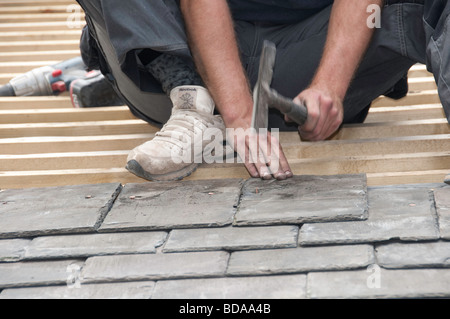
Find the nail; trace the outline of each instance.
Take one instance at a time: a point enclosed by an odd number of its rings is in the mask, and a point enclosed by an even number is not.
[[[271,174],[270,174],[267,172],[266,172],[262,175],[262,179],[264,180],[268,180],[272,178]]]

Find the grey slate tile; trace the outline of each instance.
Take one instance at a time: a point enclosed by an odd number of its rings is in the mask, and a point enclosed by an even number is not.
[[[141,230],[206,227],[230,225],[239,199],[242,180],[238,179],[229,179],[227,180],[215,180],[156,183],[130,184],[125,186],[111,211],[106,218],[99,230],[104,231]]]
[[[14,190],[7,190],[0,193],[0,238],[26,237],[44,235],[70,233],[93,232],[109,210],[121,188],[121,184],[101,184],[97,185],[83,185],[36,189]]]
[[[396,238],[409,241],[436,240],[440,238],[437,222],[437,217],[430,187],[409,185],[405,186],[368,188],[369,202],[369,218],[365,221],[336,223],[308,224],[303,225],[300,230],[299,240],[301,245],[334,244],[363,243],[384,241]]]
[[[136,232],[132,233],[113,233],[97,234],[75,235],[55,236],[41,237],[35,238],[27,248],[23,259],[41,259],[64,258],[71,258],[107,255],[124,254],[129,254],[156,253],[156,247],[161,246],[167,236],[167,232]]]
[[[439,225],[441,238],[450,239],[450,187],[446,187],[438,189],[434,190],[436,208],[437,210],[439,221]]]
[[[165,252],[201,251],[212,250],[239,250],[260,249],[297,247],[298,226],[273,226],[271,227],[236,227],[214,228],[192,229],[174,230],[171,232],[163,250]]]
[[[224,274],[228,260],[229,254],[225,252],[193,252],[191,253],[155,254],[129,255],[94,257],[88,258],[82,272],[83,282],[107,282],[122,281],[153,280],[177,278],[189,278],[219,276]]]
[[[309,273],[307,277],[307,296],[311,298],[404,298],[450,297],[450,269],[425,269],[403,270],[388,270],[380,268],[376,270],[372,269],[366,270],[331,272],[325,272]]]
[[[8,289],[3,290],[0,295],[0,299],[150,299],[155,285],[155,283],[151,281],[145,282],[118,283],[108,284],[96,284],[82,285],[78,288],[65,286],[47,287],[40,287]]]
[[[228,278],[196,279],[174,280],[158,281],[152,298],[155,299],[304,299],[306,296],[306,275],[288,275],[284,276],[266,276],[250,277]]]
[[[285,181],[250,179],[244,184],[242,198],[235,219],[234,225],[265,225],[288,224],[298,224],[306,222],[323,222],[367,219],[367,191],[365,175],[341,175],[339,176],[296,176]]]
[[[405,243],[395,243],[377,246],[376,251],[377,259],[379,265],[385,268],[404,268],[433,267],[450,267],[450,242],[441,241],[439,242]]]
[[[0,240],[0,262],[13,262],[21,260],[25,252],[25,249],[29,244],[32,241],[28,239],[11,239],[7,240]]]
[[[0,288],[23,287],[47,285],[66,284],[71,278],[76,280],[78,272],[83,265],[83,261],[71,260],[65,260],[63,261],[24,262],[10,263],[0,264]]]
[[[255,275],[282,274],[323,270],[337,270],[352,269],[364,267],[374,262],[374,256],[373,247],[369,245],[350,245],[348,246],[308,247],[302,247],[290,249],[265,250],[234,252],[231,255],[227,272],[228,275]]]
[[[6,239],[0,240],[0,298],[115,298],[281,298],[393,298],[450,297],[450,269],[449,242],[428,240],[450,239],[448,232],[449,187],[444,184],[369,188],[369,220],[333,222],[323,216],[302,227],[302,237],[308,229],[314,231],[298,240],[302,245],[329,244],[334,246],[314,246],[291,248],[296,246],[298,227],[284,224],[299,223],[300,218],[289,216],[281,217],[281,210],[273,220],[269,215],[252,219],[248,228],[238,222],[236,228],[230,225],[238,202],[240,187],[226,181],[223,186],[212,188],[205,184],[191,193],[177,187],[185,187],[184,183],[173,183],[157,195],[148,191],[148,185],[131,189],[123,198],[127,206],[121,207],[111,224],[106,224],[102,234],[83,234],[97,229],[111,205],[120,188],[107,194],[92,207],[84,207],[96,216],[90,220],[83,210],[72,211],[71,215],[81,214],[79,219],[85,222],[62,228],[58,218],[67,218],[64,211],[87,200],[98,200],[97,194],[84,188],[70,191],[78,194],[73,201],[66,201],[70,196],[62,191],[57,203],[67,202],[58,207],[61,217],[46,210],[42,214],[26,215],[17,221],[34,226],[4,233],[3,208],[12,208],[21,197],[18,193],[11,201],[11,191],[0,192],[0,237],[5,238],[46,235],[33,239]],[[264,200],[258,195],[263,193],[281,201],[291,193],[274,181],[267,184],[270,189],[244,189],[250,201]],[[52,207],[55,193],[51,192],[43,201],[39,196],[44,191],[36,189],[34,195],[26,197],[37,207]],[[380,288],[368,287],[373,273],[365,269],[376,261],[384,268],[378,268]],[[305,199],[321,193],[324,197],[317,202],[331,198],[327,192],[302,185],[304,189],[298,193]],[[80,288],[69,288],[72,272],[82,270]],[[398,238],[418,243],[383,243],[377,246],[374,254],[372,243]],[[73,258],[96,255],[85,262],[81,260],[47,261],[52,258]],[[124,233],[128,230],[145,230],[174,229],[168,238],[165,231]],[[156,219],[147,219],[154,202],[160,211]],[[19,262],[26,258],[44,258],[46,261]],[[224,206],[231,207],[231,212],[224,209],[217,214],[214,208]],[[136,215],[126,211],[130,207],[141,211]],[[339,243],[356,243],[359,245],[335,246]],[[45,218],[52,213],[58,222]],[[164,201],[169,202],[173,200],[167,208],[160,204]],[[155,252],[165,238],[169,240]],[[209,250],[232,250],[231,255],[226,252]],[[128,214],[121,221],[119,213]],[[397,267],[418,269],[392,269]],[[271,226],[279,222],[285,225]],[[268,227],[253,227],[260,224]],[[136,237],[143,234],[150,237]],[[174,202],[182,202],[178,207]]]

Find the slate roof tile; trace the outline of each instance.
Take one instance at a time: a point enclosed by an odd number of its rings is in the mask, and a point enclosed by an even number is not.
[[[373,187],[367,187],[364,175],[322,177],[304,176],[282,183],[253,180],[244,181],[235,179],[197,182],[180,182],[131,184],[123,186],[116,184],[7,191],[0,193],[0,270],[0,298],[262,298],[369,298],[450,297],[450,285],[448,219],[450,185],[431,184]],[[339,209],[345,206],[353,213],[347,214]]]

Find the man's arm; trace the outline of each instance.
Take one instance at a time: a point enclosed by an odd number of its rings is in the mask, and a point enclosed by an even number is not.
[[[299,128],[302,138],[314,141],[323,140],[331,136],[339,127],[342,123],[344,114],[343,101],[351,81],[368,46],[374,30],[367,26],[368,13],[366,8],[371,4],[383,5],[383,0],[335,0],[330,19],[328,35],[321,63],[309,88],[296,97],[297,102],[303,101],[308,107],[308,119],[304,126]]]
[[[181,0],[180,5],[185,21],[191,50],[196,66],[215,102],[218,110],[221,114],[227,127],[236,129],[241,128],[245,130],[251,126],[253,101],[246,75],[241,63],[231,15],[226,0]],[[269,133],[268,143],[280,148],[279,157],[279,163],[275,163],[276,171],[270,171],[264,163],[252,163],[249,158],[245,158],[245,166],[252,177],[263,177],[267,178],[271,175],[279,179],[283,179],[292,176],[288,163],[277,141],[273,140]]]

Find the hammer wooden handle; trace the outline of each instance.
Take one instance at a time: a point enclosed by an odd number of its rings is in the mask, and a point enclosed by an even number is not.
[[[273,89],[270,89],[269,98],[270,96],[270,102],[271,106],[277,109],[282,113],[286,115],[290,119],[295,122],[300,126],[304,125],[306,121],[308,116],[308,112],[306,107],[293,102],[294,101],[281,95]]]

